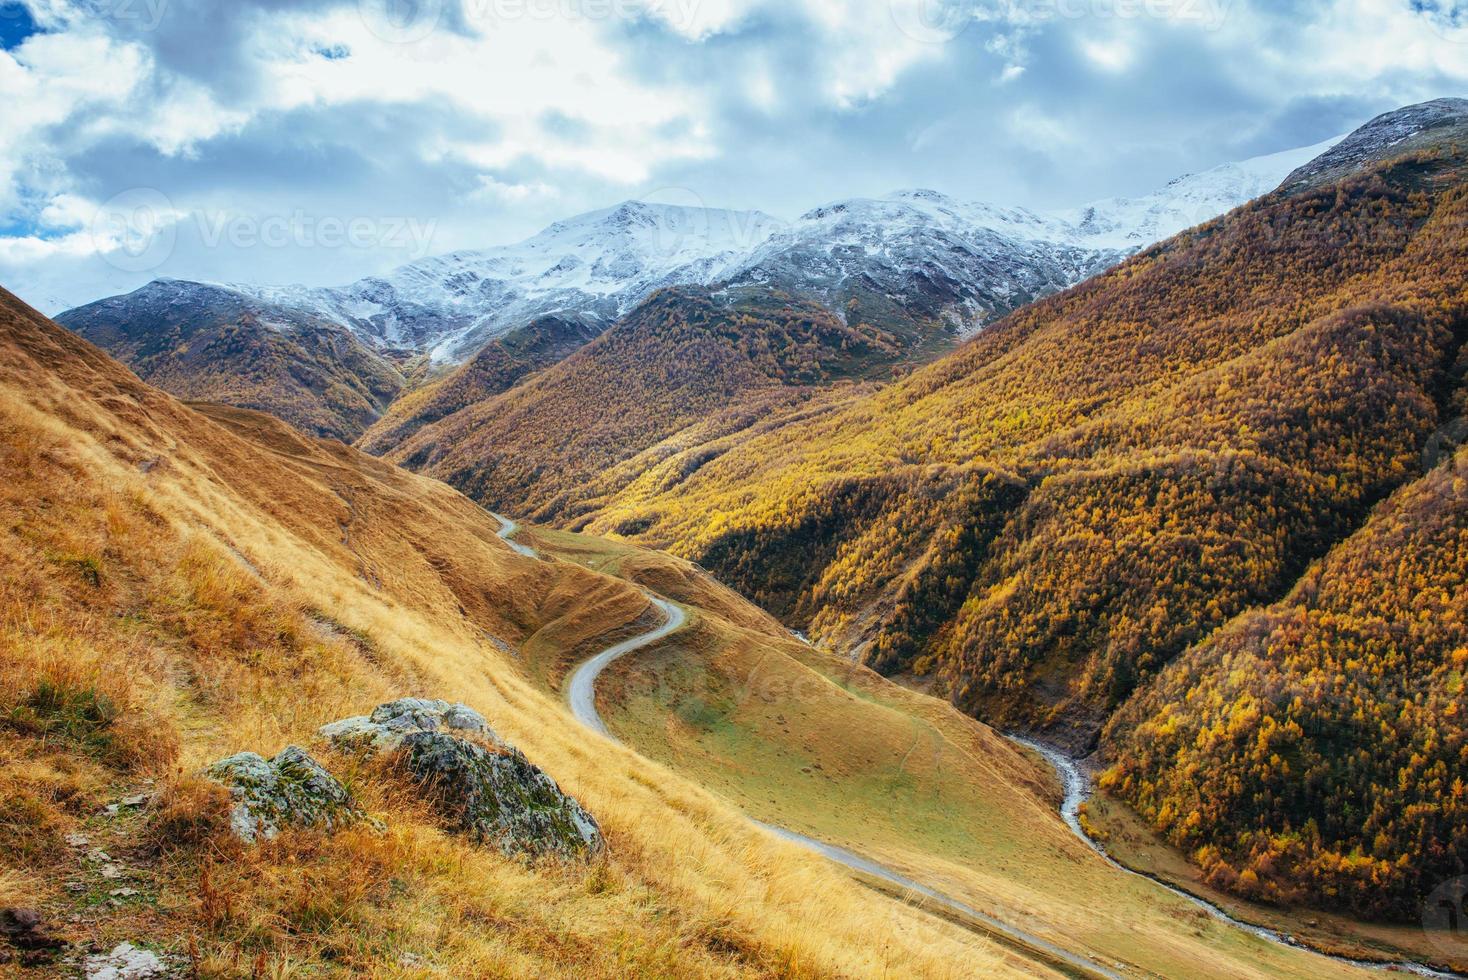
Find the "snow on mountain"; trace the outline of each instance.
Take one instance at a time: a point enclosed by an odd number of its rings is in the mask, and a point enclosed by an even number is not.
[[[1079,235],[1078,243],[1091,247],[1130,250],[1141,249],[1205,222],[1276,189],[1288,174],[1329,150],[1344,138],[1339,136],[1319,144],[1227,164],[1199,173],[1178,177],[1156,193],[1137,198],[1112,198],[1054,215],[1072,226]]]
[[[227,287],[283,307],[305,310],[343,324],[383,346],[425,349],[437,360],[458,361],[470,355],[488,340],[547,313],[568,313],[604,328],[653,291],[664,286],[719,281],[736,261],[772,234],[781,223],[762,213],[630,202],[561,221],[519,244],[474,251],[462,251],[409,264],[389,274],[337,288],[275,287],[231,284]]]
[[[1441,98],[1387,112],[1374,118],[1326,151],[1304,162],[1282,181],[1283,189],[1291,192],[1341,178],[1373,162],[1406,154],[1415,150],[1429,150],[1468,139],[1468,100],[1461,98]]]
[[[1064,220],[1019,208],[960,202],[932,190],[912,190],[877,199],[852,199],[812,210],[756,248],[730,277],[732,285],[764,285],[815,296],[839,313],[857,293],[886,298],[911,315],[947,320],[963,335],[1026,303],[1066,288],[1124,257],[1118,250],[1096,250],[1076,241],[1075,229]]]
[[[1044,213],[983,203],[960,202],[932,190],[900,191],[883,198],[849,200],[814,209],[758,247],[733,273],[733,282],[765,284],[815,294],[839,311],[857,288],[882,293],[910,309],[949,320],[962,335],[973,332],[1023,304],[1072,286],[1143,248],[1216,217],[1276,188],[1287,174],[1339,142],[1333,139],[1318,145],[1260,157],[1177,178],[1161,190],[1140,198],[1112,198],[1074,209]]]
[[[860,297],[862,314],[948,324],[966,336],[1021,305],[1076,284],[1148,245],[1229,210],[1275,188],[1288,173],[1320,155],[1337,141],[1319,145],[1261,157],[1176,179],[1156,193],[1136,198],[1114,198],[1055,213],[955,200],[932,190],[909,190],[874,199],[853,199],[819,207],[786,224],[762,212],[693,208],[632,201],[558,222],[519,244],[446,254],[338,288],[201,283],[200,311],[220,306],[211,290],[225,290],[285,312],[340,325],[377,348],[426,352],[439,362],[462,362],[491,340],[549,313],[580,321],[598,331],[610,325],[658,288],[677,285],[764,286],[816,298],[841,315]]]

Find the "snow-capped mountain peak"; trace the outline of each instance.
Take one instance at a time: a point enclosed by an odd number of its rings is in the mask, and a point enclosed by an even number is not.
[[[468,356],[489,339],[548,313],[567,313],[602,327],[612,322],[652,291],[663,286],[716,281],[740,258],[773,234],[781,222],[764,213],[629,201],[560,221],[521,243],[480,250],[460,251],[411,263],[388,274],[341,287],[265,287],[229,283],[229,288],[278,305],[307,309],[321,317],[336,320],[381,345],[427,349],[437,360],[456,361]]]
[[[339,288],[206,283],[200,307],[218,303],[206,291],[220,288],[252,301],[344,327],[377,347],[426,352],[440,362],[461,362],[492,339],[549,314],[581,322],[596,331],[607,327],[660,287],[697,284],[767,287],[818,300],[837,313],[948,322],[961,335],[970,334],[1020,305],[1077,283],[1143,247],[1219,215],[1277,187],[1284,176],[1331,147],[1329,143],[1261,157],[1178,178],[1151,195],[1100,201],[1056,213],[957,199],[927,188],[899,190],[881,197],[849,199],[814,208],[788,224],[763,213],[629,201],[555,222],[522,243],[437,255]]]

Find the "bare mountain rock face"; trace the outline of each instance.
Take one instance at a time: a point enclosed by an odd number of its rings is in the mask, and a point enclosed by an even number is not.
[[[1293,171],[1282,183],[1281,190],[1293,193],[1339,180],[1379,162],[1406,155],[1418,149],[1439,148],[1454,142],[1468,144],[1468,98],[1442,98],[1385,113],[1373,119],[1326,152]]]

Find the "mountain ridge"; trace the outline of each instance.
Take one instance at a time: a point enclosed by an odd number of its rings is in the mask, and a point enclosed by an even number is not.
[[[963,202],[930,190],[903,190],[878,198],[851,198],[816,207],[788,223],[761,212],[629,201],[558,221],[521,242],[434,256],[338,288],[200,281],[199,288],[230,290],[258,302],[335,323],[378,348],[407,348],[450,364],[465,361],[486,341],[543,315],[574,313],[591,322],[607,326],[656,289],[677,285],[762,281],[797,290],[812,283],[791,271],[792,258],[811,254],[812,245],[863,245],[861,268],[940,266],[936,256],[956,244],[982,259],[1007,249],[1017,254],[1020,271],[1047,289],[1064,288],[1133,251],[1256,197],[1318,146],[1291,150],[1180,177],[1153,193],[1136,199],[1110,198],[1076,208],[1042,212],[979,202]],[[994,310],[966,311],[962,296],[942,312],[969,331],[992,319]],[[885,220],[901,216],[900,236],[907,239],[905,262],[895,262]],[[853,233],[839,240],[818,241],[838,213],[849,216],[841,229]],[[934,243],[920,240],[924,230],[942,234]],[[94,303],[60,314],[63,323]],[[1036,291],[1012,290],[1027,297]]]
[[[1318,145],[1179,177],[1151,196],[1109,199],[1061,213],[959,201],[925,188],[835,202],[785,224],[766,214],[630,201],[560,221],[518,244],[433,257],[342,287],[268,286],[159,279],[135,291],[66,311],[56,319],[116,353],[143,376],[184,395],[270,411],[311,433],[354,442],[373,430],[364,445],[388,453],[424,426],[504,391],[528,373],[543,370],[626,318],[658,291],[685,286],[729,291],[760,304],[814,302],[855,330],[886,334],[903,352],[873,361],[901,370],[934,358],[1019,306],[1069,288],[1154,241],[1260,195]]]

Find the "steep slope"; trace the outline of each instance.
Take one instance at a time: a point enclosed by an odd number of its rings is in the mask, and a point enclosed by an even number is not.
[[[627,751],[593,744],[525,672],[525,657],[549,649],[571,659],[636,626],[649,607],[639,590],[572,564],[521,558],[497,537],[498,523],[457,493],[336,444],[314,441],[267,417],[233,408],[199,412],[148,386],[91,346],[0,292],[0,514],[0,905],[37,908],[61,938],[110,949],[125,939],[158,951],[177,969],[207,975],[444,973],[463,976],[872,975],[894,956],[914,975],[951,976],[956,963],[998,974],[1046,975],[1044,968],[919,911],[864,890],[821,862],[778,843],[691,784]],[[317,726],[405,693],[467,701],[589,808],[613,843],[605,862],[569,867],[523,864],[443,833],[431,816],[379,773],[326,753],[386,828],[293,833],[245,850],[229,835],[226,802],[195,774],[205,763],[242,749],[273,753],[289,742],[312,744]]]
[[[1370,166],[1414,152],[1468,143],[1468,98],[1442,98],[1383,114],[1370,121],[1331,148],[1297,168],[1284,179],[1280,188],[1292,192],[1337,181]]]
[[[768,240],[730,274],[733,285],[759,285],[819,301],[828,308],[888,326],[906,320],[918,329],[946,328],[967,335],[1021,305],[1057,292],[1120,260],[1124,251],[1088,247],[1067,223],[1022,209],[962,204],[935,191],[900,192],[884,199],[843,201],[814,209]]]
[[[1242,612],[1281,599],[1307,568],[1365,521],[1373,505],[1421,473],[1423,444],[1463,411],[1461,350],[1468,335],[1468,243],[1460,233],[1468,208],[1463,151],[1438,145],[1327,187],[1271,197],[1147,252],[1085,286],[1012,315],[948,358],[881,392],[767,425],[761,434],[698,447],[651,468],[588,523],[687,554],[833,648],[857,651],[884,670],[933,673],[959,706],[997,724],[1041,730],[1081,748],[1093,744],[1110,714],[1179,656]],[[1420,886],[1438,858],[1403,849],[1404,880]],[[1395,696],[1362,688],[1368,711],[1389,710]],[[1227,837],[1228,822],[1195,833]],[[1224,821],[1211,807],[1197,819]],[[692,470],[693,452],[711,457]]]
[[[1143,248],[1216,217],[1275,189],[1286,174],[1332,147],[1336,139],[1318,145],[1260,157],[1177,178],[1158,191],[1142,197],[1104,199],[1076,209],[1050,213],[958,201],[932,190],[901,191],[883,198],[846,200],[814,209],[771,236],[729,274],[735,284],[765,284],[891,328],[903,319],[949,325],[961,336],[969,336],[1013,310],[1078,283]]]
[[[570,356],[597,336],[598,328],[575,320],[549,314],[488,343],[468,361],[441,378],[426,383],[398,399],[358,440],[358,447],[374,455],[385,455],[422,428],[510,389],[521,380]]]
[[[496,399],[503,352],[493,344],[485,351],[493,372],[487,384],[477,358],[446,382],[406,398],[362,443],[363,448],[437,475],[491,505],[542,519],[570,523],[673,454],[698,444],[709,449],[681,466],[684,474],[722,451],[713,445],[767,423],[775,407],[840,401],[848,390],[820,391],[836,379],[884,379],[942,355],[961,334],[981,328],[1017,306],[1057,292],[1112,264],[1156,235],[1175,231],[1268,189],[1317,146],[1188,176],[1146,199],[1103,201],[1065,217],[958,202],[932,191],[901,192],[880,200],[853,200],[817,209],[765,240],[746,261],[731,268],[729,283],[705,296],[690,288],[677,293],[688,312],[673,309],[669,297],[655,297],[612,330],[619,338],[588,352],[588,359],[564,365],[513,397]],[[704,307],[746,307],[755,336],[744,347],[807,341],[763,332],[761,311],[792,305],[832,311],[851,331],[840,351],[816,353],[825,362],[817,371],[762,373],[787,388],[712,378],[730,366],[722,361],[700,391],[701,378],[714,352],[703,333],[679,323],[680,317],[706,318]],[[618,399],[617,390],[640,394],[617,410],[617,437],[587,440],[589,419]],[[664,362],[682,364],[676,385],[654,376]],[[740,403],[756,387],[763,393],[753,403]]]
[[[104,300],[64,313],[57,321],[113,354],[150,382],[182,398],[216,401],[268,412],[312,434],[354,441],[400,393],[405,382],[397,366],[346,330],[308,314],[255,301],[230,290],[165,280],[157,281],[125,296]]]
[[[1276,153],[1218,166],[1209,170],[1176,178],[1159,191],[1137,198],[1113,198],[1057,215],[1075,226],[1078,238],[1093,249],[1110,248],[1129,251],[1144,248],[1227,213],[1232,209],[1276,190],[1289,173],[1322,157],[1345,139],[1339,136],[1315,145]]]
[[[659,289],[683,285],[733,288],[774,303],[794,300],[817,304],[847,323],[880,328],[905,349],[907,362],[925,362],[952,349],[956,342],[1022,305],[1075,284],[1147,245],[1264,194],[1319,147],[1264,157],[1177,179],[1156,193],[1135,199],[1113,199],[1053,214],[958,201],[925,189],[830,204],[787,224],[760,213],[629,202],[562,221],[519,244],[429,258],[346,286],[329,288],[166,282],[63,314],[60,321],[75,326],[173,393],[266,410],[316,434],[355,437],[382,415],[396,387],[383,387],[364,347],[401,364],[415,357],[427,362],[427,381],[484,353],[481,361],[429,391],[413,390],[363,444],[377,454],[387,452],[425,425],[495,394],[611,326]]]
[[[1167,668],[1152,685],[1121,709],[1107,726],[1108,753],[1117,760],[1102,782],[1197,859],[1214,884],[1275,901],[1307,901],[1370,916],[1415,920],[1422,897],[1442,883],[1468,872],[1468,728],[1463,709],[1464,673],[1468,666],[1468,451],[1466,447],[1382,504],[1364,527],[1310,569],[1283,602],[1242,615]]]
[[[696,429],[699,442],[719,433],[742,430],[773,411],[801,403],[824,385],[892,368],[905,354],[893,336],[864,324],[847,326],[816,305],[772,301],[759,293],[744,297],[733,291],[716,296],[692,290],[666,290],[654,296],[626,320],[571,357],[497,397],[477,403],[422,429],[388,455],[391,460],[445,480],[472,496],[518,514],[543,517],[559,513],[566,500],[584,507],[589,486],[602,486],[609,471],[651,447]]]

